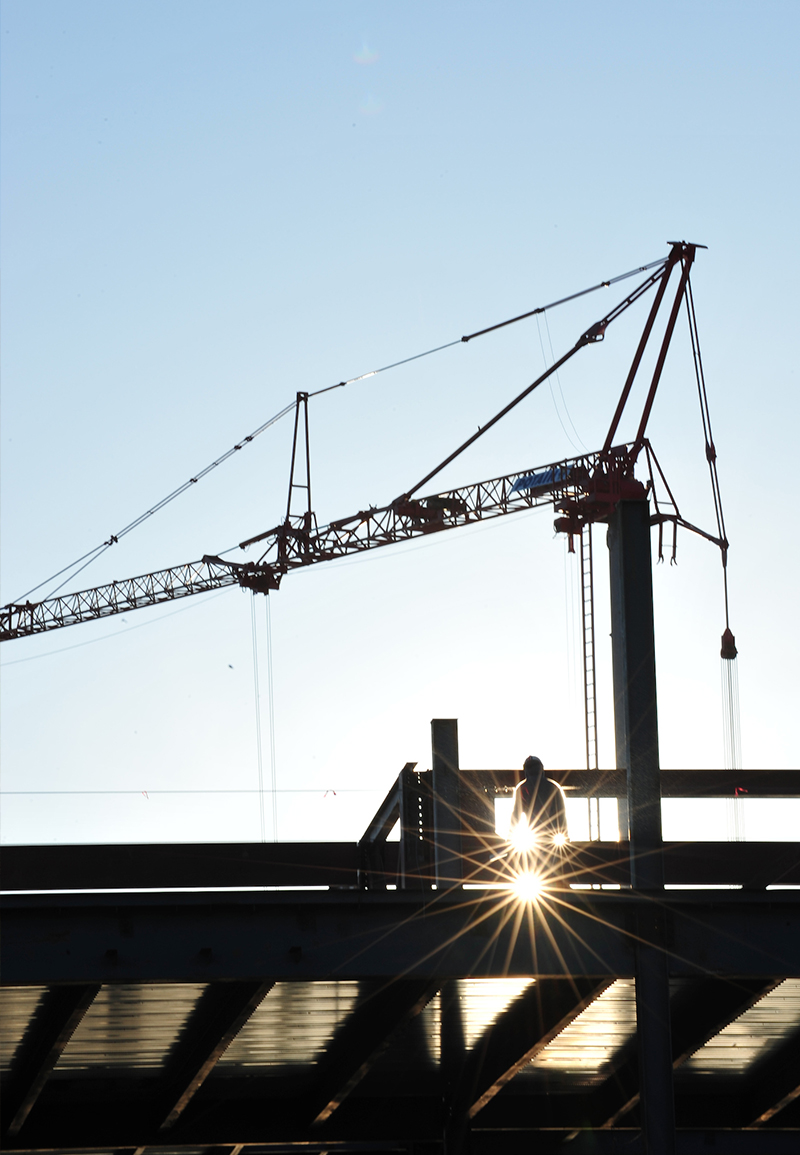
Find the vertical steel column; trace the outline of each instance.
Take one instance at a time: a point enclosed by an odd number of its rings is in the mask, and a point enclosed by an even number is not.
[[[612,646],[617,768],[626,769],[631,853],[631,881],[635,889],[663,889],[663,877],[660,790],[649,507],[646,500],[620,502],[609,521],[610,579],[612,627]]]
[[[462,881],[460,781],[459,777],[458,728],[457,719],[433,719],[431,723],[432,743],[432,784],[433,802],[435,879],[438,890],[457,885]]]
[[[620,502],[609,522],[612,645],[617,768],[626,768],[632,887],[638,890],[664,891],[658,737],[649,503],[644,499]],[[638,940],[636,960],[636,998],[642,1125],[647,1155],[675,1155],[675,1133],[670,1020],[669,980],[662,911],[654,892],[652,906],[638,918]]]
[[[427,780],[430,776],[417,774],[414,763],[407,763],[399,776],[400,800],[400,827],[401,831],[399,869],[399,884],[402,889],[429,889],[431,880],[430,857],[430,800]]]
[[[469,1149],[469,1122],[466,1112],[461,1109],[459,1093],[465,1058],[464,1028],[458,979],[452,979],[443,985],[440,992],[440,1066],[443,1090],[445,1120],[444,1133],[444,1155],[466,1155]]]

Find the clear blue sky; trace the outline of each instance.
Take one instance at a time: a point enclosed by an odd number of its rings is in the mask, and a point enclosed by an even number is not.
[[[293,3],[5,1],[2,6],[3,96],[3,602],[11,600],[117,530],[293,398],[469,332],[662,255],[673,238],[706,243],[693,277],[729,531],[732,623],[738,642],[744,765],[798,766],[796,626],[798,539],[796,526],[798,165],[797,3]],[[581,765],[583,741],[574,566],[547,510],[292,576],[272,601],[276,765],[280,837],[355,837],[405,761],[429,765],[429,718],[459,717],[463,766],[516,766],[533,750],[550,766]],[[5,841],[258,838],[258,799],[254,794],[160,795],[157,790],[253,790],[257,785],[250,596],[236,591],[4,645],[3,791],[129,791],[133,793],[3,797]],[[563,352],[616,298],[600,295],[502,333],[325,396],[311,406],[314,502],[320,522],[393,499],[542,371],[544,353]],[[724,624],[718,558],[712,547],[682,536],[677,567],[659,567],[655,588],[662,766],[722,766],[719,637]],[[285,501],[291,427],[285,421],[82,573],[77,588],[195,559],[276,524]],[[601,444],[641,319],[626,319],[441,476],[439,487],[503,474]],[[680,327],[653,416],[650,433],[686,518],[713,525],[686,332]],[[601,762],[613,764],[608,644],[601,650]],[[265,777],[269,781],[264,601],[258,600]],[[596,534],[599,604],[607,604],[602,530]]]

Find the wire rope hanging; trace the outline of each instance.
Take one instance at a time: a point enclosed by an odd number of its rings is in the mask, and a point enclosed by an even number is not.
[[[260,831],[260,839],[262,843],[266,841],[264,802],[262,740],[261,721],[260,686],[258,656],[258,636],[255,603],[255,593],[251,597],[251,626],[254,688],[255,726],[257,764]]]
[[[270,769],[271,795],[272,799],[272,835],[274,843],[278,841],[277,775],[276,764],[274,693],[273,666],[273,645],[271,615],[271,601],[269,595],[265,598],[266,604],[266,630],[268,677],[268,709],[269,731]]]
[[[705,454],[709,471],[718,536],[721,542],[725,623],[720,649],[723,735],[725,769],[737,770],[742,768],[737,649],[735,638],[730,626],[728,578],[728,545],[717,466],[717,456],[713,435],[691,283],[690,278],[687,282],[685,296],[692,351],[705,446]],[[733,818],[733,837],[737,840],[743,837],[742,800],[737,796],[732,800]]]

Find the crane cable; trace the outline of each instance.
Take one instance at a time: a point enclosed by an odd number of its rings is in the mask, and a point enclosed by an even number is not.
[[[741,769],[741,740],[736,640],[730,628],[728,578],[727,572],[728,546],[717,467],[717,456],[714,442],[691,283],[687,278],[686,291],[686,306],[705,444],[705,452],[709,470],[718,535],[721,542],[725,620],[725,627],[720,651],[723,713],[724,756],[727,769]]]
[[[258,641],[255,605],[255,595],[251,599],[251,623],[254,691],[256,748],[258,779],[258,788],[260,827],[260,839],[262,843],[266,842],[263,772],[260,691],[260,685],[258,655]]]
[[[268,594],[265,599],[266,605],[266,631],[268,678],[268,710],[270,745],[270,773],[272,804],[272,837],[274,843],[278,841],[277,777],[276,762],[274,696],[273,663],[273,648],[270,598]]]
[[[110,535],[109,539],[80,557],[26,592],[15,603],[20,603],[32,593],[69,571],[74,570],[49,596],[53,596],[63,586],[121,539],[194,485],[270,427],[293,410],[297,402],[292,402],[270,418],[223,454],[170,493],[115,534]],[[75,566],[81,566],[75,571]]]
[[[717,467],[717,455],[712,433],[709,407],[697,326],[696,316],[690,279],[686,281],[686,304],[694,366],[698,392],[705,445],[705,453],[709,469],[718,536],[722,543],[721,552],[724,582],[725,618],[727,628],[729,628],[729,610],[727,576],[727,554],[728,546]]]
[[[65,574],[69,574],[48,596],[52,597],[70,581],[125,536],[193,486],[269,428],[295,409],[298,401],[294,400],[212,462],[105,541],[25,592],[11,604],[21,604],[31,594]],[[463,343],[518,322],[612,285],[666,263],[666,258],[661,258],[529,311],[504,321],[411,356],[309,393],[309,398],[362,381],[382,373]]]

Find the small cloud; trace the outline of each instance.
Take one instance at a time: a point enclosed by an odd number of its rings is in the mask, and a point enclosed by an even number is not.
[[[352,57],[355,62],[363,65],[367,65],[375,63],[379,57],[378,53],[369,48],[366,42],[362,42],[362,49]]]

